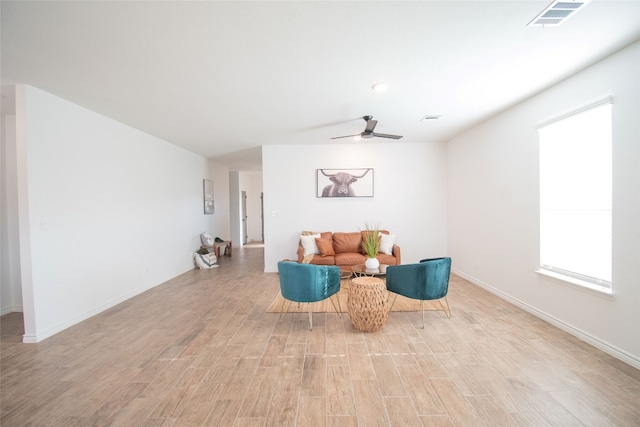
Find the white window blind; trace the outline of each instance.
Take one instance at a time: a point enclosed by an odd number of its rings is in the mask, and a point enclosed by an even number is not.
[[[611,260],[612,256],[612,139],[611,102],[605,102],[538,128],[540,141],[540,269],[564,277],[575,283],[586,283],[610,290],[612,278]]]

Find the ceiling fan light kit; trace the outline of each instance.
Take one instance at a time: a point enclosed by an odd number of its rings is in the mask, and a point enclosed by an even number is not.
[[[382,138],[393,139],[397,140],[403,137],[399,135],[385,134],[373,132],[377,124],[377,120],[374,120],[372,116],[368,115],[362,117],[366,122],[366,126],[364,131],[359,134],[348,135],[336,137],[332,137],[331,139],[352,138],[356,139],[356,137],[363,138],[371,138],[375,137]]]

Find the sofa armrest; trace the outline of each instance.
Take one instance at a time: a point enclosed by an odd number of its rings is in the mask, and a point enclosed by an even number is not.
[[[397,265],[400,265],[401,263],[401,254],[400,247],[396,244],[394,244],[392,252],[392,254],[396,259]]]

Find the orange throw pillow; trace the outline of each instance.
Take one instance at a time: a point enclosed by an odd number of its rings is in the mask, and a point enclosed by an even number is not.
[[[336,255],[335,254],[335,250],[334,252],[332,240],[328,239],[320,238],[316,238],[315,241],[320,253],[321,257],[332,256]]]

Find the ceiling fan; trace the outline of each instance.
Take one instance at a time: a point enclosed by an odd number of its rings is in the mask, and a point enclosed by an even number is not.
[[[350,138],[354,138],[358,137],[365,138],[371,138],[376,137],[394,139],[399,139],[403,136],[389,134],[375,133],[374,130],[377,124],[377,120],[373,120],[371,115],[361,117],[366,121],[366,126],[364,131],[359,134],[341,136],[332,138],[330,139]]]

